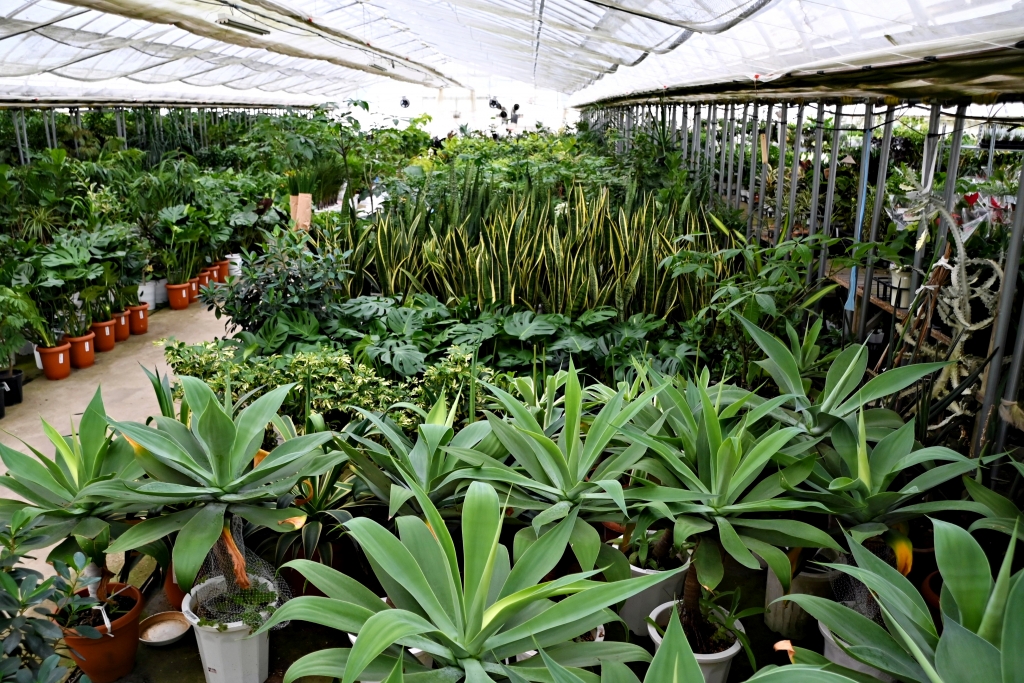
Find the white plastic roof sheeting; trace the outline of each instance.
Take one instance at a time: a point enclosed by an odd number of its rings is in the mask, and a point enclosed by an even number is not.
[[[489,74],[564,93],[575,93],[575,104],[674,86],[736,80],[751,82],[755,74],[767,79],[789,71],[885,63],[1010,45],[1024,37],[1024,0],[602,0],[3,0],[0,4],[0,98],[29,97],[34,93],[99,100],[135,92],[138,97],[195,100],[206,87],[212,101],[287,103],[336,100],[374,85],[384,78],[434,87],[462,86],[486,90]],[[229,14],[236,25],[217,23]]]

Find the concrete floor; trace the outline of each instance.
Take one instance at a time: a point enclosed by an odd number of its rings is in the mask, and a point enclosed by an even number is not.
[[[160,413],[153,389],[140,364],[151,370],[155,367],[165,374],[168,370],[159,340],[172,337],[190,344],[225,336],[224,323],[198,303],[185,310],[175,311],[166,308],[150,312],[148,334],[133,336],[108,353],[97,353],[95,364],[89,368],[73,371],[68,379],[50,382],[40,375],[25,385],[23,403],[6,408],[6,417],[0,421],[0,443],[25,452],[21,439],[47,455],[52,455],[53,447],[43,434],[40,417],[62,433],[69,433],[72,415],[77,420],[92,398],[98,386],[102,388],[104,404],[108,415],[117,420],[143,421],[151,415]],[[0,462],[0,473],[7,471]]]

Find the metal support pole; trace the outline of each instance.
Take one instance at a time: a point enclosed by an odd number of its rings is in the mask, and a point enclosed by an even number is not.
[[[733,106],[731,103],[727,105],[723,105],[721,131],[721,141],[718,147],[719,161],[719,165],[718,176],[716,186],[716,193],[720,196],[724,194],[724,190],[727,185],[727,157],[731,148],[729,136],[732,131],[732,126]]]
[[[784,188],[785,188],[786,147],[788,128],[787,118],[789,105],[785,104],[781,106],[781,115],[779,127],[777,180],[774,225],[772,243],[775,247],[779,244],[784,222],[783,207]]]
[[[689,106],[686,104],[682,104],[682,109],[681,132],[680,139],[681,149],[680,147],[681,156],[684,165],[688,165],[688,144],[689,140],[688,117],[688,112]]]
[[[735,139],[736,117],[735,104],[729,104],[729,120],[727,154],[728,154],[725,184],[725,195],[726,205],[731,204],[734,170],[734,159],[736,143]]]
[[[864,115],[862,145],[856,200],[855,222],[853,240],[855,244],[861,242],[864,219],[866,211],[868,178],[869,172],[873,117],[873,110],[874,106],[872,102],[866,102]],[[854,316],[856,307],[858,276],[858,268],[856,264],[851,267],[848,295],[843,308]],[[862,310],[860,318],[864,318],[866,311]],[[866,283],[865,288],[869,289],[871,283]]]
[[[822,231],[823,237],[827,239],[830,234],[832,213],[834,200],[836,178],[842,138],[841,124],[842,112],[842,103],[836,105],[832,143],[830,150],[830,157]],[[827,245],[823,244],[820,252],[818,272],[818,280],[824,279],[826,270],[828,250]]]
[[[957,109],[952,138],[950,142],[950,154],[946,174],[944,192],[944,206],[947,213],[951,212],[956,198],[956,187],[963,135],[967,108],[967,104],[960,104]],[[939,258],[944,254],[948,227],[946,219],[940,219],[936,239],[935,253]]]
[[[809,220],[808,227],[808,236],[813,237],[817,231],[819,213],[818,208],[820,189],[820,182],[824,126],[825,106],[823,101],[819,100],[815,130],[815,143]],[[808,269],[807,280],[809,286],[813,280],[814,269],[812,264]]]
[[[798,114],[795,133],[793,153],[793,163],[791,168],[790,181],[790,189],[787,210],[787,216],[790,224],[782,236],[783,241],[791,236],[795,221],[795,206],[799,175],[800,165],[800,157],[802,149],[802,134],[805,110],[805,103],[801,102],[798,108]]]
[[[758,146],[761,152],[761,171],[759,191],[758,214],[756,241],[759,243],[762,238],[763,228],[763,222],[766,200],[767,175],[770,159],[768,152],[770,149],[772,130],[772,115],[773,103],[768,103],[764,131],[764,142],[758,141]]]
[[[928,132],[925,140],[923,164],[921,177],[923,186],[926,192],[931,192],[934,176],[939,134],[938,129],[941,111],[941,104],[933,104],[930,113]],[[913,268],[911,275],[911,297],[915,296],[920,284],[925,249],[923,244],[920,248],[915,250]],[[928,222],[925,218],[930,212],[930,203],[924,211],[918,226],[917,238],[914,244],[919,244],[929,228]]]
[[[1012,309],[1016,288],[1021,255],[1022,238],[1024,238],[1024,210],[1018,208],[1014,213],[1011,236],[1006,255],[1005,267],[996,318],[992,358],[986,370],[983,382],[985,391],[981,409],[978,414],[971,452],[971,457],[980,457],[987,440],[988,426],[999,385],[1006,338],[1012,315]],[[1024,207],[1024,182],[1020,182],[1016,200],[1016,207]],[[993,479],[998,473],[997,467],[993,467],[992,473]]]
[[[869,242],[873,243],[877,241],[881,213],[885,200],[885,191],[895,109],[895,105],[889,105],[886,110],[883,136],[880,153],[875,195],[869,238]],[[861,314],[858,320],[857,335],[857,340],[862,343],[866,336],[867,311],[869,306],[874,266],[874,249],[872,246],[867,255],[865,273],[865,286],[861,301]]]
[[[709,109],[709,115],[707,123],[707,128],[705,146],[705,156],[708,161],[707,167],[710,173],[710,182],[713,186],[715,178],[716,146],[717,120],[718,118],[717,105],[712,104]]]
[[[701,131],[701,104],[697,103],[694,109],[694,121],[692,147],[690,162],[691,169],[699,173],[700,165],[700,145],[701,141],[700,137]]]
[[[995,148],[995,144],[996,126],[993,124],[989,126],[990,137],[986,169],[986,178],[990,178],[993,172]]]
[[[753,226],[754,204],[756,179],[757,165],[757,154],[759,138],[758,132],[758,119],[759,105],[756,101],[752,107],[752,116],[750,140],[750,173],[748,193],[747,208],[746,239],[750,240]]]
[[[735,199],[732,203],[736,210],[740,209],[743,180],[746,150],[747,130],[749,103],[744,103],[743,111],[741,120],[740,131],[739,153],[736,177],[736,186]]]
[[[19,120],[20,118],[20,110],[16,109],[12,109],[11,111],[18,151],[20,164],[24,166],[27,162],[27,150],[24,148],[21,133]]]

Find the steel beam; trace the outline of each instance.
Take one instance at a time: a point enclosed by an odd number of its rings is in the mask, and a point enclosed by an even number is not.
[[[895,109],[895,105],[889,105],[886,110],[883,136],[880,153],[875,195],[869,238],[869,242],[873,243],[877,241],[880,222],[881,212],[886,199],[885,194],[887,171],[891,143]],[[873,277],[875,252],[873,246],[869,251],[866,258],[865,279],[865,287],[861,300],[861,314],[858,320],[857,335],[857,340],[862,343],[866,337],[867,312],[870,304],[871,286]]]

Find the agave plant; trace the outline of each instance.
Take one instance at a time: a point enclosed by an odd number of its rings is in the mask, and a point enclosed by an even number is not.
[[[82,492],[97,483],[113,480],[135,481],[145,473],[135,460],[133,450],[129,442],[109,431],[100,387],[98,388],[76,428],[72,421],[70,435],[63,435],[43,419],[43,432],[56,450],[52,459],[22,441],[34,457],[25,454],[0,444],[0,456],[8,471],[0,480],[0,484],[22,499],[0,501],[0,513],[7,517],[25,508],[27,503],[39,511],[39,527],[54,542],[65,541],[50,552],[50,558],[70,558],[82,545],[100,537],[110,539],[110,522],[115,522],[114,536],[125,526],[114,521],[130,511],[140,512],[146,506],[119,499],[101,500],[83,499]],[[91,553],[91,559],[105,567],[101,551],[98,557]],[[157,548],[148,546],[147,551],[157,553]]]
[[[860,541],[880,535],[892,546],[897,558],[897,568],[905,575],[910,571],[913,556],[908,538],[891,526],[907,519],[943,510],[962,509],[977,511],[976,506],[959,501],[932,501],[910,505],[906,504],[939,485],[976,469],[979,463],[943,446],[915,449],[915,420],[911,421],[879,439],[873,448],[869,443],[863,411],[854,420],[849,418],[835,424],[830,432],[831,449],[818,445],[824,452],[801,487],[786,485],[791,494],[797,498],[818,501],[836,517],[842,527]],[[896,489],[890,490],[899,475],[906,469],[922,464],[928,469]],[[783,454],[778,458],[783,465],[794,465],[797,458]]]
[[[960,505],[964,508],[982,515],[981,519],[976,520],[970,527],[971,532],[979,528],[992,529],[1007,534],[1012,534],[1015,528],[1024,529],[1024,514],[1013,501],[995,492],[965,475],[962,480],[967,491],[974,502],[968,501],[960,501]],[[1010,462],[1015,467],[1024,475],[1024,464],[1017,462]]]
[[[941,598],[942,630],[938,627],[920,593],[902,574],[864,548],[853,536],[848,539],[857,565],[825,564],[831,568],[848,574],[867,586],[882,612],[885,628],[849,608],[827,599],[808,595],[791,595],[786,597],[826,624],[837,637],[835,642],[854,659],[876,668],[906,683],[956,683],[970,681],[1018,681],[1024,668],[1024,586],[1020,572],[1012,573],[1016,528],[995,578],[984,550],[966,529],[933,519],[936,561],[944,581]],[[816,664],[814,656],[798,650],[795,657]]]
[[[412,489],[426,517],[400,516],[397,521],[399,539],[371,519],[355,518],[345,525],[363,549],[394,608],[349,577],[319,564],[300,560],[289,563],[329,597],[298,597],[282,606],[262,628],[266,630],[282,620],[299,619],[358,634],[353,648],[318,651],[296,661],[286,674],[286,682],[308,675],[335,677],[346,683],[392,671],[402,654],[401,647],[415,647],[431,654],[440,668],[415,680],[465,680],[480,683],[498,680],[551,681],[549,669],[535,657],[512,665],[505,661],[527,651],[550,648],[544,657],[561,664],[589,683],[597,683],[597,678],[581,669],[605,661],[649,661],[649,655],[639,646],[623,643],[574,643],[569,641],[617,617],[607,608],[665,579],[660,575],[607,583],[591,581],[594,571],[572,574],[550,581],[543,580],[562,557],[575,523],[574,511],[543,536],[512,566],[507,548],[500,544],[503,514],[499,494],[485,482],[472,482],[463,502],[461,569],[458,550],[440,514],[424,491],[413,482]]]
[[[264,506],[290,491],[300,477],[316,476],[342,460],[343,454],[324,455],[319,447],[331,438],[331,433],[314,433],[287,440],[255,466],[251,465],[263,442],[266,429],[293,385],[283,385],[254,401],[232,419],[234,409],[228,392],[223,405],[204,382],[191,377],[180,377],[190,418],[187,425],[171,417],[155,417],[154,427],[132,422],[109,421],[114,430],[137,443],[136,457],[150,479],[138,482],[122,481],[98,482],[80,492],[81,500],[119,500],[151,506],[166,504],[183,508],[173,513],[149,518],[128,530],[106,552],[123,552],[177,533],[172,552],[176,576],[183,590],[189,591],[207,554],[219,541],[233,559],[235,582],[247,588],[245,560],[238,551],[230,532],[231,517],[236,516],[281,533],[301,527],[306,517],[296,509]]]
[[[808,364],[798,359],[782,341],[740,316],[741,322],[750,336],[766,354],[768,358],[755,362],[772,377],[785,400],[781,405],[785,410],[775,410],[773,415],[786,424],[796,426],[811,436],[823,436],[841,420],[854,416],[871,403],[899,392],[932,373],[942,369],[947,363],[920,363],[892,369],[864,382],[868,359],[867,345],[853,345],[843,350],[833,361],[826,374],[824,387],[812,399],[810,382],[804,382]],[[878,408],[863,410],[867,430],[878,428],[891,429],[902,425],[902,421],[893,411]],[[761,399],[752,399],[757,404]]]
[[[745,404],[738,402],[724,407],[708,393],[709,372],[705,372],[680,391],[676,386],[665,387],[662,397],[666,408],[661,418],[648,429],[626,424],[621,431],[627,439],[650,450],[651,456],[634,465],[634,485],[625,490],[625,499],[637,511],[635,537],[643,539],[648,528],[665,520],[671,525],[675,546],[692,550],[694,572],[688,572],[684,588],[684,618],[698,614],[702,586],[713,590],[723,578],[722,549],[745,568],[758,569],[760,555],[788,592],[791,578],[791,561],[779,547],[828,547],[839,551],[839,547],[827,533],[805,522],[778,517],[799,510],[824,510],[820,503],[789,497],[785,488],[798,485],[810,475],[815,463],[815,455],[803,455],[811,444],[794,440],[803,432],[799,427],[761,426],[778,402],[768,402],[744,412]],[[784,467],[778,459],[786,452],[796,460]],[[777,470],[764,476],[769,465]]]

